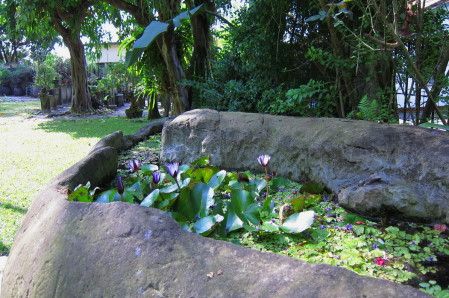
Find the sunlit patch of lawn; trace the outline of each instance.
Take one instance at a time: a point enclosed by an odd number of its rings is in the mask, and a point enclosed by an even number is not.
[[[126,134],[133,133],[148,122],[144,120],[128,120],[124,118],[85,119],[73,120],[53,120],[30,118],[30,112],[39,108],[39,101],[18,103],[10,102],[0,102],[0,171],[2,179],[0,186],[0,255],[8,254],[14,237],[31,202],[33,197],[50,179],[69,167],[85,156],[96,142],[102,137],[117,130],[121,130]]]

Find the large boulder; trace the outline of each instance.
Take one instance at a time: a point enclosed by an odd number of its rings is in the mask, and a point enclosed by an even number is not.
[[[224,242],[206,238],[184,231],[165,213],[159,210],[119,202],[107,204],[67,202],[66,190],[75,185],[89,181],[95,186],[105,182],[115,173],[117,162],[117,150],[127,142],[119,132],[107,137],[83,160],[59,176],[42,191],[34,201],[16,238],[4,272],[1,297],[245,297],[249,296],[266,297],[426,297],[424,293],[410,287],[358,275],[345,269],[323,265],[313,265],[274,254],[263,253]]]
[[[385,215],[392,214],[419,220],[449,222],[449,133],[408,126],[381,124],[371,122],[328,118],[302,118],[243,113],[221,112],[210,110],[194,110],[181,115],[164,127],[162,142],[162,160],[177,160],[185,162],[191,161],[202,155],[210,155],[212,163],[224,168],[240,170],[261,170],[256,161],[258,155],[264,153],[272,155],[271,169],[282,175],[296,180],[309,179],[320,182],[337,195],[339,203],[343,206],[362,213]]]

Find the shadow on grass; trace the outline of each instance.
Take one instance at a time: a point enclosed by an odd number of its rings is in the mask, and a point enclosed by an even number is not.
[[[0,243],[0,256],[5,256],[6,254],[6,257],[9,253],[10,248],[5,245],[1,240]]]
[[[17,213],[24,214],[27,212],[27,209],[20,207],[14,205],[10,203],[0,203],[0,208],[5,209],[7,209]]]
[[[43,122],[38,124],[38,128],[47,132],[54,133],[65,133],[70,135],[74,138],[101,138],[113,132],[120,130],[125,134],[130,134],[134,133],[139,129],[149,123],[149,121],[145,119],[129,119],[122,117],[108,117],[110,118],[96,119],[87,119],[65,120],[56,120],[58,119]]]

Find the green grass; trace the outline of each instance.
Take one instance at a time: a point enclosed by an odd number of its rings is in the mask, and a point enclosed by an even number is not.
[[[14,236],[18,229],[35,193],[41,189],[53,177],[72,165],[85,156],[96,142],[102,137],[117,130],[121,130],[126,134],[133,133],[148,122],[143,120],[128,120],[124,118],[116,118],[68,120],[53,120],[30,118],[30,112],[39,108],[39,102],[14,103],[10,102],[0,102],[0,171],[2,179],[0,186],[0,255],[8,254],[12,244]]]
[[[0,102],[0,117],[22,116],[29,116],[30,113],[33,112],[39,111],[40,107],[40,102],[38,101],[33,101],[20,103],[12,102],[1,102],[1,99]]]

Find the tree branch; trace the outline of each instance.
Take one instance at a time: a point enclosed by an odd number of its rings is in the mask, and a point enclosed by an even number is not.
[[[122,10],[132,15],[136,20],[139,25],[143,27],[147,26],[150,22],[150,17],[141,7],[137,6],[125,1],[121,0],[105,0],[106,2],[120,10]]]
[[[235,25],[231,23],[231,22],[224,17],[217,13],[209,10],[205,10],[205,12],[216,17],[231,27],[235,27]]]

